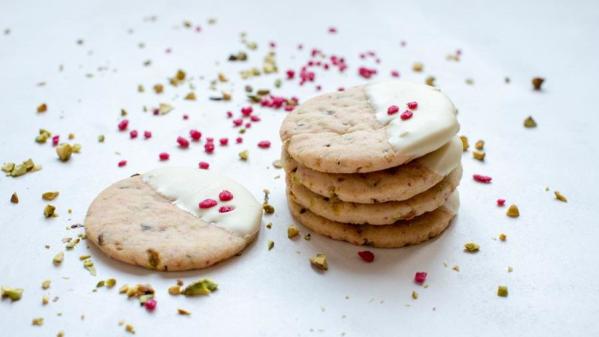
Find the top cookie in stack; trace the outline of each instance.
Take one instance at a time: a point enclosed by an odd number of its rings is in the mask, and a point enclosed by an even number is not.
[[[455,107],[448,97],[433,87],[402,81],[389,81],[354,87],[310,99],[288,115],[281,127],[280,134],[284,144],[283,156],[287,175],[287,189],[290,209],[294,217],[305,226],[323,235],[361,245],[367,244],[378,247],[399,247],[424,241],[439,234],[447,227],[457,211],[459,201],[456,189],[461,178],[461,161],[462,145],[456,134],[459,129]]]

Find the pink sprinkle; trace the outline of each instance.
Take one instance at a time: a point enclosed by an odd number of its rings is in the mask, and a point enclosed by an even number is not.
[[[133,139],[137,138],[138,134],[138,131],[136,130],[131,130],[129,134],[131,139]]]
[[[399,111],[399,107],[395,105],[392,105],[388,107],[387,112],[388,115],[392,115],[398,112]]]
[[[127,130],[129,121],[126,119],[124,119],[118,123],[118,129],[121,131]]]
[[[181,148],[188,148],[189,146],[189,142],[186,138],[182,137],[178,137],[177,140],[177,142]]]
[[[496,202],[498,207],[504,207],[505,205],[506,200],[504,199],[500,199],[502,198],[498,199],[497,200]]]
[[[219,212],[222,213],[226,213],[231,211],[234,210],[234,206],[230,206],[229,205],[225,206],[221,206],[219,209]]]
[[[414,282],[421,285],[425,282],[427,277],[427,273],[425,272],[416,272],[414,278]]]
[[[286,73],[287,79],[290,80],[294,78],[295,77],[295,73],[294,70],[290,70],[292,69],[286,71]]]
[[[391,72],[391,76],[395,78],[399,78],[400,76],[400,75],[399,71],[395,70],[392,70]]]
[[[243,138],[241,137],[237,137],[236,139],[236,143],[239,144],[243,143]]]
[[[151,138],[152,136],[152,132],[150,131],[146,131],[148,130],[144,131],[144,138],[147,139]]]
[[[492,178],[490,176],[486,176],[478,174],[474,174],[473,177],[473,178],[476,182],[483,183],[487,184],[491,182]]]
[[[223,190],[223,191],[219,193],[219,199],[222,201],[229,201],[233,199],[233,195],[230,191],[226,190]]]
[[[217,205],[217,201],[213,199],[208,199],[210,198],[206,199],[205,199],[199,203],[199,208],[202,209],[206,209],[211,208]]]
[[[151,298],[144,302],[144,306],[146,309],[147,310],[151,312],[155,310],[157,305],[157,301],[155,299]]]
[[[256,115],[252,115],[251,117],[250,115],[250,120],[253,122],[257,122],[261,121],[260,117]]]
[[[209,169],[209,163],[204,161],[200,161],[199,164],[199,168],[201,169],[205,169],[205,170]]]
[[[220,138],[219,141],[220,145],[224,146],[228,145],[228,138]]]
[[[120,161],[119,161],[117,165],[119,166],[117,167],[122,167],[126,166],[127,162],[127,160],[122,160]]]
[[[169,159],[170,157],[169,153],[163,152],[159,154],[159,158],[161,161],[165,161]]]
[[[213,142],[207,142],[204,146],[205,152],[210,154],[214,152],[215,146]]]
[[[195,141],[199,141],[201,139],[202,133],[200,131],[193,129],[189,131],[189,133],[192,140]]]
[[[417,109],[418,105],[419,104],[415,101],[411,102],[408,102],[407,105],[409,109],[413,110]]]
[[[58,145],[59,141],[59,135],[56,135],[52,137],[52,145],[54,146]]]
[[[251,128],[252,124],[249,122],[245,124],[245,128]]]
[[[233,117],[233,113],[230,111],[228,111],[226,112],[227,118],[232,118]]]
[[[407,110],[403,112],[402,112],[400,116],[401,119],[403,120],[407,120],[411,118],[412,118],[413,114],[411,111]]]
[[[236,127],[238,127],[242,125],[243,124],[243,120],[240,118],[236,119],[233,120],[233,125]]]
[[[213,143],[214,141],[214,137],[207,137],[206,139],[207,143]]]
[[[375,254],[370,251],[359,251],[358,254],[363,261],[369,263],[373,262],[375,258]]]
[[[253,111],[253,108],[250,106],[246,106],[241,109],[241,112],[244,117],[247,117],[251,115]]]
[[[183,120],[188,120],[189,119],[189,115],[185,114],[182,116]]]
[[[329,33],[333,34],[337,33],[337,28],[335,27],[329,27],[328,30]]]
[[[263,140],[258,143],[258,147],[261,148],[266,149],[270,147],[271,146],[271,142],[267,140]]]
[[[371,69],[364,67],[359,67],[358,72],[358,74],[362,77],[366,79],[370,79],[371,77],[377,73],[376,69]]]

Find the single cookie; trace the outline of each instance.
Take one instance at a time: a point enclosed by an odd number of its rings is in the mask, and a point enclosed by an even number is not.
[[[452,171],[459,167],[462,154],[462,143],[458,137],[454,137],[450,142],[433,152],[408,163],[400,166],[381,171],[357,174],[338,174],[319,172],[301,165],[291,158],[287,153],[283,151],[283,159],[286,171],[295,173],[296,180],[313,192],[327,197],[334,198],[347,202],[364,203],[377,203],[406,200],[429,189],[438,183]]]
[[[389,225],[401,220],[408,220],[427,212],[432,211],[443,205],[459,184],[463,170],[459,166],[439,183],[430,189],[407,200],[372,204],[364,204],[343,202],[337,199],[325,197],[312,192],[294,179],[293,173],[289,174],[287,180],[289,194],[293,201],[308,209],[313,213],[329,220],[345,223],[354,224]]]
[[[204,268],[235,255],[244,249],[256,236],[259,231],[262,213],[261,205],[244,187],[229,179],[219,175],[191,168],[160,168],[141,175],[137,175],[117,182],[100,193],[89,207],[85,221],[87,238],[96,244],[107,255],[119,261],[161,271],[177,271]],[[199,204],[203,201],[203,207],[214,206],[200,209]]]
[[[310,99],[288,114],[280,129],[280,135],[291,157],[303,165],[317,171],[333,173],[353,173],[378,171],[403,164],[438,149],[455,135],[459,129],[454,104],[436,88],[430,86],[401,81],[388,81],[362,86],[353,87],[343,91],[321,95]],[[390,106],[395,106],[391,113],[387,112]]]
[[[315,232],[333,239],[345,241],[357,245],[367,245],[382,248],[397,248],[420,243],[439,235],[449,226],[459,207],[459,197],[456,190],[445,204],[434,211],[422,215],[411,220],[399,221],[392,225],[379,226],[365,225],[353,225],[332,221],[319,216],[296,203],[288,196],[289,208],[294,218],[303,225]]]

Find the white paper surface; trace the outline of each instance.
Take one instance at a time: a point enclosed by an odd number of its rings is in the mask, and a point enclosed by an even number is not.
[[[279,1],[158,1],[4,1],[0,3],[0,113],[0,160],[20,162],[30,157],[43,166],[41,171],[18,178],[0,177],[0,285],[25,288],[21,302],[0,301],[1,336],[53,336],[62,329],[67,336],[126,336],[120,320],[134,325],[138,336],[429,336],[465,335],[490,336],[590,336],[599,334],[598,212],[596,206],[599,115],[596,106],[598,6],[594,1],[511,1],[489,2],[306,1],[291,3]],[[244,145],[233,145],[236,134],[223,114],[243,107],[243,86],[268,87],[289,68],[299,70],[312,47],[346,58],[350,68],[343,74],[318,72],[316,82],[326,91],[365,82],[357,74],[358,66],[375,66],[357,55],[375,49],[382,61],[376,79],[388,78],[390,69],[398,69],[404,79],[422,81],[430,74],[458,106],[462,134],[486,141],[487,158],[484,164],[463,155],[464,177],[460,190],[462,208],[454,225],[440,238],[416,247],[394,250],[371,249],[377,255],[374,264],[363,263],[355,253],[363,249],[313,235],[311,241],[288,241],[285,228],[292,223],[285,202],[282,172],[270,166],[279,155],[278,128],[285,112],[257,108],[262,119],[244,135]],[[66,253],[63,265],[57,268],[50,261],[63,247],[61,239],[81,232],[64,228],[83,221],[88,204],[104,187],[119,179],[160,166],[158,152],[170,152],[170,165],[196,166],[201,159],[242,183],[260,199],[263,187],[270,189],[276,213],[263,219],[274,224],[271,230],[262,228],[258,240],[240,256],[210,269],[185,273],[156,273],[112,261],[84,243]],[[60,134],[63,142],[70,131],[84,148],[67,163],[59,162],[50,144],[39,145],[33,141],[40,127]],[[170,297],[166,289],[180,278],[187,283],[208,276],[220,284],[218,292],[203,298]],[[117,292],[124,283],[151,283],[157,290],[158,310],[150,314]],[[206,136],[229,137],[231,144],[207,156],[200,144],[180,151],[174,139],[196,127]],[[181,67],[194,79],[198,102],[182,101],[187,89],[167,87],[160,97],[151,92],[152,84],[163,83]],[[279,73],[244,82],[237,71],[261,65],[269,41],[275,41]],[[209,82],[220,72],[229,75],[236,99],[230,104],[209,101]],[[245,49],[238,39],[243,30],[259,47],[246,63],[228,63],[227,55]],[[305,99],[317,93],[313,86],[284,82],[277,94]],[[43,219],[41,193],[51,190],[61,191],[56,202],[58,219]],[[136,141],[116,131],[120,108],[129,111],[130,128],[141,131]],[[328,255],[330,270],[322,275],[312,270],[307,259],[318,251]],[[494,204],[497,197],[520,205],[521,218],[510,219]],[[142,106],[155,106],[160,102],[171,102],[176,110],[161,118],[142,112]],[[91,254],[99,275],[92,278],[77,257]],[[118,287],[91,292],[98,280],[117,277]],[[532,92],[530,79],[537,75],[548,79],[542,93]],[[493,184],[481,186],[470,179],[474,172],[493,176]],[[466,241],[479,242],[482,251],[472,256],[461,250]],[[427,289],[412,282],[416,271],[428,271]],[[184,19],[203,26],[201,34],[181,28]],[[524,129],[521,122],[531,114],[540,125],[535,129]],[[460,63],[448,61],[444,57],[460,48],[464,54]],[[554,200],[552,190],[561,190],[569,199],[567,205]],[[509,286],[509,298],[496,297],[497,285]],[[238,151],[250,149],[250,160],[246,163],[237,160]],[[417,60],[426,66],[423,74],[413,73],[410,68]],[[266,138],[274,143],[269,150],[258,149],[256,143]],[[46,294],[59,300],[42,307],[40,298]],[[30,326],[33,317],[45,317],[43,327]],[[16,206],[8,201],[15,190],[22,201]],[[36,106],[47,102],[48,113],[36,114]],[[177,316],[177,307],[192,311],[191,317]],[[44,279],[52,279],[52,287],[45,292],[40,285]],[[151,130],[154,138],[143,141],[142,130]],[[501,232],[508,234],[507,243],[495,239]],[[273,251],[265,249],[268,239],[276,241]],[[129,164],[122,169],[115,164],[124,158]],[[135,90],[139,83],[147,88],[143,95]],[[338,34],[326,33],[329,26],[337,26]],[[104,144],[97,143],[99,133],[107,136]],[[213,27],[206,23],[210,16],[218,19]],[[419,293],[419,300],[410,299],[413,289]],[[465,85],[466,78],[474,79],[474,86]],[[143,19],[156,14],[155,23]]]

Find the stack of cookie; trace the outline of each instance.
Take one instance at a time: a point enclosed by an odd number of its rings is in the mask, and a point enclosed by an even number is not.
[[[462,175],[461,161],[462,145],[456,134],[459,129],[455,107],[448,97],[433,87],[402,81],[388,81],[355,87],[310,99],[288,115],[281,127],[280,134],[284,144],[283,151],[289,207],[296,220],[313,231],[337,240],[343,240],[358,245],[393,248],[419,243],[439,235],[451,222],[458,210],[459,198],[456,190]]]

